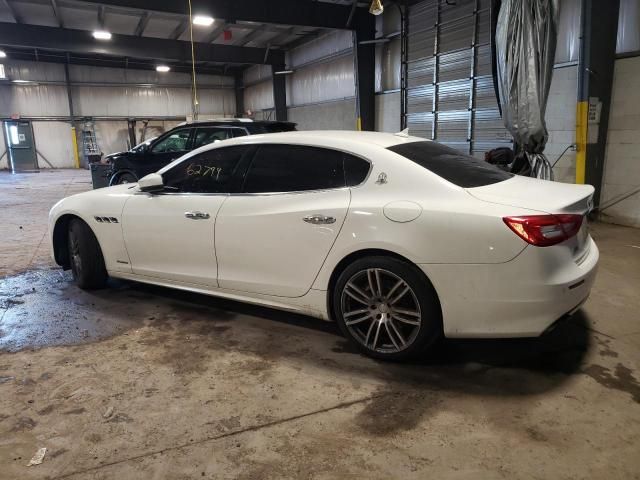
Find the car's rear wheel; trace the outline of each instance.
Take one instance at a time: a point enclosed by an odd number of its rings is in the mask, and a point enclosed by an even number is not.
[[[69,260],[74,280],[79,287],[83,289],[95,289],[103,287],[106,283],[108,276],[100,246],[95,236],[87,224],[83,221],[79,219],[74,219],[69,222],[68,238]]]
[[[128,173],[125,173],[118,175],[115,180],[112,184],[115,185],[133,183],[137,182],[139,180],[132,174]]]
[[[422,352],[434,343],[442,333],[440,305],[435,291],[429,281],[418,268],[394,257],[373,256],[357,260],[346,268],[339,277],[334,288],[333,297],[334,315],[343,333],[356,347],[369,356],[387,360],[401,360],[410,358]]]

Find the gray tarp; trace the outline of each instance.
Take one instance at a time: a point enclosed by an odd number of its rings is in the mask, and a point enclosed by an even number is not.
[[[544,119],[548,94],[552,76],[557,34],[558,0],[502,0],[496,25],[495,40],[496,61],[499,98],[504,124],[512,135],[517,146],[519,155],[524,155],[531,168],[531,176],[547,179],[554,179],[551,167],[543,152],[548,138],[548,133]]]

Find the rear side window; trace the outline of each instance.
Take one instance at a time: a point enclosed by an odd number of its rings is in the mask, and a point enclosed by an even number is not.
[[[513,175],[485,162],[438,143],[426,141],[415,142],[399,144],[388,148],[390,150],[416,163],[446,180],[463,188],[473,188],[497,183],[513,177]]]
[[[264,145],[259,148],[247,173],[243,190],[248,193],[289,192],[330,189],[344,187],[345,181],[343,170],[343,154],[337,151],[320,148],[295,145]]]
[[[348,154],[344,154],[344,166],[346,186],[350,187],[359,185],[365,180],[369,172],[370,167],[370,163],[363,159]]]

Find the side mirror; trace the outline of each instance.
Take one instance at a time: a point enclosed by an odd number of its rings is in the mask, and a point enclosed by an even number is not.
[[[163,176],[157,173],[152,173],[145,176],[138,181],[138,186],[141,192],[154,192],[163,190],[164,186]]]

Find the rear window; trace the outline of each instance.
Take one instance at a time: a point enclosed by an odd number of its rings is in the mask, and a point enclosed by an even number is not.
[[[390,150],[414,162],[450,182],[464,188],[478,187],[497,183],[513,177],[513,175],[483,161],[462,153],[449,147],[434,142],[424,141],[399,144],[388,148]]]

